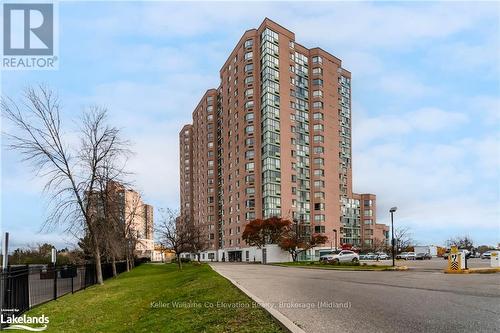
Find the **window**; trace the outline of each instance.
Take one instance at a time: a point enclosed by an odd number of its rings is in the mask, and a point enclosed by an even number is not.
[[[252,100],[248,101],[245,103],[245,108],[248,109],[253,107],[254,105],[254,101]]]
[[[245,207],[248,208],[254,208],[255,206],[255,199],[249,199],[245,201]]]
[[[324,136],[322,135],[316,135],[313,137],[313,141],[316,143],[324,142]]]
[[[313,93],[313,97],[323,97],[323,92],[320,90],[314,90]]]
[[[254,80],[253,76],[249,76],[247,77],[246,77],[244,82],[246,83],[244,84],[249,84],[253,83],[253,78]]]
[[[253,45],[253,40],[251,39],[247,40],[246,40],[244,44],[244,47],[247,48],[251,48]]]
[[[249,72],[253,71],[253,64],[246,64],[244,68],[245,72]]]
[[[318,67],[314,68],[313,67],[312,74],[315,75],[321,75],[323,72],[322,68]]]
[[[322,57],[320,56],[316,56],[312,57],[312,63],[315,64],[322,64],[323,62]]]
[[[317,188],[324,188],[325,184],[326,183],[322,180],[318,180],[314,181],[314,186]]]
[[[250,126],[246,126],[245,131],[246,134],[252,134],[254,131],[254,126],[252,125],[248,125]]]
[[[246,52],[244,56],[244,59],[247,60],[251,60],[253,56],[253,52],[251,50],[250,52]]]
[[[251,183],[255,181],[255,175],[252,174],[250,175],[245,176],[245,182],[247,183]]]
[[[314,216],[314,221],[317,222],[324,222],[325,220],[325,215],[321,214],[317,215]]]
[[[323,131],[324,129],[324,125],[322,124],[314,124],[313,127],[314,131]]]
[[[367,210],[364,210],[364,216],[367,217],[371,217],[373,213],[371,209]]]
[[[325,233],[325,226],[315,226],[315,233]]]
[[[245,95],[246,97],[250,97],[253,96],[253,89],[246,89],[245,91]]]
[[[324,147],[318,146],[320,147],[314,147],[313,150],[314,154],[323,154],[324,152]]]
[[[372,220],[370,219],[366,219],[365,221],[364,219],[364,224],[367,225],[372,225]]]
[[[314,175],[317,176],[324,176],[324,170],[322,169],[315,169],[314,171]]]
[[[255,194],[255,188],[253,187],[247,187],[245,191],[247,195],[251,195]]]
[[[315,203],[314,206],[314,210],[324,210],[325,208],[325,203]]]
[[[314,79],[312,82],[313,85],[322,86],[323,86],[323,80],[321,79]]]
[[[324,165],[324,159],[322,158],[314,158],[314,164],[323,165]]]
[[[364,200],[364,206],[372,206],[372,200]]]
[[[324,199],[325,197],[325,193],[323,192],[315,192],[314,195],[315,198],[320,199]]]
[[[247,159],[252,158],[254,158],[255,154],[254,150],[250,150],[245,152],[245,156]]]
[[[254,118],[254,113],[250,112],[251,113],[247,113],[245,116],[246,121],[252,121]]]
[[[254,138],[247,138],[245,141],[245,145],[248,146],[253,146],[254,144]]]
[[[255,164],[253,163],[255,162],[248,162],[250,163],[246,163],[245,168],[247,172],[250,172],[254,171]]]
[[[319,112],[315,112],[314,114],[313,112],[313,119],[316,120],[323,120],[324,118],[324,117],[323,113]]]
[[[315,101],[317,102],[313,102],[313,109],[323,109],[323,102],[319,101]]]

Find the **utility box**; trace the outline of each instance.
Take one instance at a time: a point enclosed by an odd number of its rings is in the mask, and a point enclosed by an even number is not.
[[[452,247],[452,248],[448,257],[448,268],[447,270],[451,272],[459,272],[466,269],[465,258],[465,253],[461,251],[458,251],[457,247]]]
[[[500,267],[500,260],[499,255],[500,257],[500,251],[493,251],[491,252],[490,263],[490,267],[496,267],[494,268]]]

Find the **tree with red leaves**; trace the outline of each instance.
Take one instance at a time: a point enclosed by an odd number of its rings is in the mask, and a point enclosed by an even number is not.
[[[308,225],[300,224],[297,220],[293,225],[291,224],[287,226],[281,236],[279,243],[280,248],[290,253],[294,262],[298,260],[297,259],[299,254],[321,244],[325,244],[328,240],[328,237],[323,235],[310,233],[310,226]]]
[[[291,221],[278,217],[272,217],[265,219],[257,219],[253,220],[246,225],[241,238],[250,246],[255,246],[261,249],[268,244],[278,244],[281,240],[285,232],[291,224]]]

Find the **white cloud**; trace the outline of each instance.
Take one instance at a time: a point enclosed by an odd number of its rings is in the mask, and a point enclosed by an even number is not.
[[[359,113],[357,118],[354,114],[353,125],[353,140],[355,145],[363,146],[370,143],[374,140],[382,138],[390,139],[394,137],[399,137],[403,135],[414,134],[421,134],[427,132],[434,132],[452,129],[467,122],[469,117],[464,113],[447,111],[432,107],[427,107],[410,112],[404,112],[402,111],[398,114],[393,114],[369,117],[366,113]]]
[[[499,137],[484,136],[454,140],[449,143],[427,142],[404,143],[396,137],[386,143],[377,143],[361,148],[355,145],[353,168],[354,189],[363,192],[376,193],[378,200],[378,217],[381,222],[389,223],[387,211],[392,206],[398,206],[398,223],[409,226],[420,232],[421,239],[435,239],[433,235],[426,235],[426,231],[435,230],[448,230],[450,235],[468,233],[486,239],[484,235],[479,236],[478,232],[490,231],[489,241],[496,242],[495,237],[499,237],[500,217],[498,175],[500,168],[499,152],[500,142]]]
[[[400,72],[391,74],[389,73],[383,73],[375,84],[377,86],[383,91],[394,95],[400,97],[408,98],[423,97],[423,96],[436,93],[436,89],[428,85],[423,83],[418,79],[412,75]]]

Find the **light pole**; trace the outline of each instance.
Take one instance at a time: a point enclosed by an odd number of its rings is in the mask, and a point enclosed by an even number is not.
[[[333,229],[334,235],[335,247],[335,251],[337,251],[337,230],[335,229]]]
[[[393,207],[390,209],[391,217],[391,229],[392,235],[391,239],[392,251],[392,265],[394,268],[395,264],[395,243],[394,234],[394,230],[393,215],[395,211],[396,213],[397,207]]]

